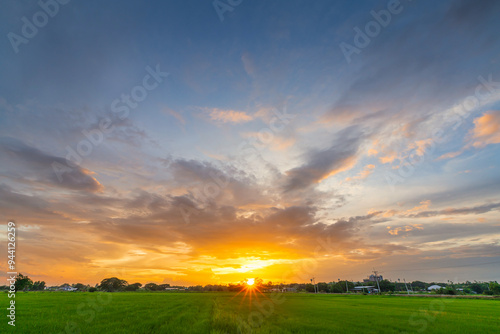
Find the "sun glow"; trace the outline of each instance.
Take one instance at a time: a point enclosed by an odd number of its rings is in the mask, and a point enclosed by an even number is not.
[[[257,301],[260,297],[265,297],[261,290],[263,286],[263,280],[259,278],[247,278],[238,284],[240,288],[239,291],[233,298],[240,296],[241,300],[240,305],[247,300],[250,306],[252,305],[252,299],[256,297]]]

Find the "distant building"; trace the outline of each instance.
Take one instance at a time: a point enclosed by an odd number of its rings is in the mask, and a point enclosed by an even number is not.
[[[437,285],[432,285],[428,287],[428,289],[429,291],[438,290],[442,288],[441,286]]]
[[[370,278],[364,279],[364,283],[375,282],[378,280],[379,282],[383,280],[383,276],[381,275],[376,275],[372,274],[368,277]]]

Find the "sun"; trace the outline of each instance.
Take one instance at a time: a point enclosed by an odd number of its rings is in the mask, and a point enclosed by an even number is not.
[[[237,294],[233,298],[237,296],[241,297],[240,305],[247,299],[249,304],[251,308],[252,303],[252,299],[255,298],[259,299],[261,297],[265,297],[261,290],[264,287],[263,280],[257,277],[255,278],[247,278],[243,280],[238,284],[239,290]]]

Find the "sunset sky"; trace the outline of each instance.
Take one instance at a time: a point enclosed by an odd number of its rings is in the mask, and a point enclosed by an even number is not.
[[[129,281],[167,283],[176,285],[223,284],[253,277],[276,282],[362,280],[375,268],[386,278],[431,281],[499,280],[500,272],[500,1],[404,1],[391,7],[391,1],[220,1],[217,8],[212,0],[154,1],[73,1],[58,5],[33,37],[23,38],[24,21],[43,20],[37,0],[3,2],[0,17],[0,193],[1,249],[5,250],[0,266],[2,276],[7,270],[7,221],[17,222],[17,271],[50,285],[80,282],[94,284],[113,275]]]

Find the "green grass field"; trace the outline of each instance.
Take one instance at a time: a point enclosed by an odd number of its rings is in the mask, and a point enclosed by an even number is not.
[[[35,333],[217,333],[256,333],[418,333],[498,333],[500,329],[500,300],[454,299],[394,296],[287,294],[273,295],[267,294],[251,300],[232,293],[70,293],[54,292],[32,293],[17,293],[16,300],[16,329],[6,323],[9,319],[4,315],[0,328],[1,333],[15,332],[24,334]],[[0,296],[3,313],[7,314],[8,298],[3,292]]]

